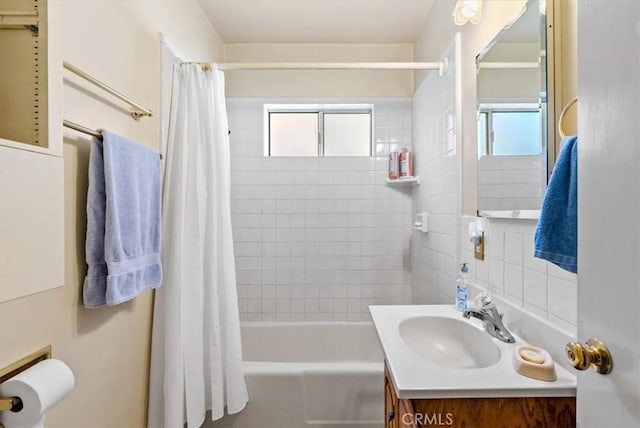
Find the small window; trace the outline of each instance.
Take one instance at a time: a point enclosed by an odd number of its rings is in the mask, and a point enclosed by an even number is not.
[[[318,121],[316,113],[272,113],[270,117],[269,127],[270,131],[269,138],[271,142],[270,151],[270,156],[317,156],[318,138]]]
[[[481,105],[478,120],[478,156],[491,155],[495,156],[514,155],[540,155],[542,151],[542,142],[540,128],[540,110],[537,104],[492,104],[488,105]]]
[[[285,105],[267,104],[265,108],[265,156],[371,156],[372,150],[372,105]]]

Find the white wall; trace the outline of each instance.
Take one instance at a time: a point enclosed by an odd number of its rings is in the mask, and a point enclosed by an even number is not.
[[[4,366],[48,344],[53,345],[53,355],[69,364],[76,376],[76,389],[47,415],[47,427],[145,427],[152,294],[147,293],[130,302],[115,307],[87,310],[82,307],[81,290],[86,269],[84,254],[87,169],[89,146],[87,137],[69,130],[64,130],[64,180],[65,202],[64,233],[65,270],[65,286],[34,295],[0,304],[0,366]],[[215,31],[207,22],[195,1],[59,1],[49,0],[50,29],[56,33],[64,59],[88,72],[158,113],[159,109],[159,31],[165,32],[180,50],[196,58],[221,60],[222,47]],[[111,96],[65,72],[64,100],[58,101],[64,117],[90,127],[108,129],[157,149],[160,132],[158,115],[135,122],[128,114],[127,107]],[[25,269],[37,269],[39,261],[34,259]]]
[[[369,319],[368,304],[397,304],[409,302],[411,277],[408,257],[411,216],[411,196],[408,190],[387,187],[384,182],[387,175],[389,149],[398,150],[403,143],[412,144],[412,124],[411,100],[405,98],[310,99],[264,98],[230,98],[227,103],[231,132],[232,170],[232,217],[241,319],[290,321],[303,320],[346,320],[355,321]],[[375,157],[341,157],[310,158],[263,157],[263,103],[295,103],[374,103]]]
[[[227,73],[227,95],[231,97],[392,97],[411,97],[414,91],[413,78],[413,71],[373,70],[352,70],[346,71],[324,70],[307,70],[303,71],[235,71]],[[225,62],[413,62],[413,45],[409,44],[226,44],[225,49]]]

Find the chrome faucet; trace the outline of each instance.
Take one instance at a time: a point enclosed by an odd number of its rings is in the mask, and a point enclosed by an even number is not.
[[[499,313],[495,305],[491,300],[491,296],[487,294],[483,294],[481,298],[481,307],[477,309],[473,308],[469,308],[463,312],[463,317],[467,319],[473,316],[483,322],[485,330],[492,336],[506,343],[515,343],[515,339],[502,322],[503,315]]]

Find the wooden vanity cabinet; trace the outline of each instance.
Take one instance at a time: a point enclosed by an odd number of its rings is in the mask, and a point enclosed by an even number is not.
[[[398,413],[398,399],[395,393],[393,385],[388,372],[386,365],[385,366],[384,386],[385,390],[385,428],[396,428],[399,426],[397,424],[396,413]]]
[[[453,427],[478,428],[530,428],[571,428],[576,426],[576,410],[575,397],[524,397],[502,398],[461,398],[439,399],[398,399],[396,392],[388,370],[385,363],[385,428]]]

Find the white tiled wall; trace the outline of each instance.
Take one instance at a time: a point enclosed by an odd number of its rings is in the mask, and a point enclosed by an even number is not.
[[[470,263],[470,280],[493,294],[501,296],[515,305],[548,321],[555,326],[575,335],[577,324],[577,275],[565,271],[546,261],[533,257],[533,239],[537,222],[533,220],[498,220],[484,221],[486,245],[484,261],[474,260],[473,255],[473,248],[468,236],[468,224],[478,218],[465,216],[461,220],[460,232],[461,240],[461,261]]]
[[[512,303],[517,307],[544,320],[553,327],[559,328],[574,336],[576,331],[577,285],[576,275],[568,273],[549,263],[533,257],[533,238],[536,222],[523,220],[509,221],[487,221],[485,225],[486,247],[485,261],[476,261],[473,257],[473,248],[468,236],[468,224],[477,217],[461,216],[458,182],[460,169],[459,156],[452,143],[451,122],[447,115],[455,110],[455,82],[451,47],[448,51],[450,70],[444,77],[430,71],[413,98],[414,120],[414,143],[416,155],[416,171],[422,181],[413,194],[414,213],[429,212],[430,231],[426,234],[415,231],[412,236],[412,303],[452,304],[455,296],[455,283],[460,261],[469,262],[472,282]]]
[[[411,100],[402,98],[362,99],[286,99],[228,98],[227,105],[231,132],[232,174],[232,215],[240,312],[242,320],[361,320],[369,318],[368,304],[397,304],[410,302],[411,282],[409,251],[412,200],[410,190],[387,187],[384,182],[387,174],[389,149],[396,150],[412,141],[412,117]],[[345,158],[271,158],[263,156],[263,104],[268,103],[374,103],[375,157]]]
[[[416,157],[416,172],[420,177],[421,183],[413,192],[414,213],[429,213],[429,233],[414,231],[412,236],[413,300],[414,304],[433,303],[453,303],[454,291],[450,284],[454,284],[457,260],[457,242],[459,218],[458,165],[459,160],[456,151],[455,118],[455,63],[452,46],[447,52],[449,68],[442,77],[435,71],[429,72],[416,92],[413,100],[414,116],[414,134]]]
[[[478,161],[478,210],[535,210],[540,209],[542,196],[544,192],[546,180],[546,175],[542,168],[544,156],[483,156]]]

